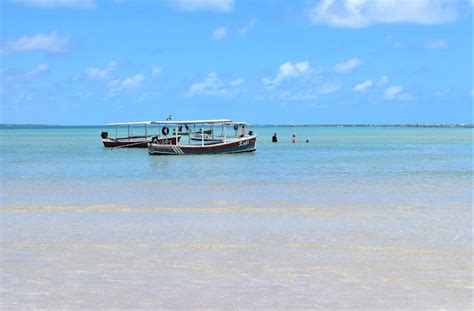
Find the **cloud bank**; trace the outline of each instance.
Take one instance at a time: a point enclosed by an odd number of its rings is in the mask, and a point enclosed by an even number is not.
[[[458,14],[457,9],[458,1],[440,0],[344,0],[322,0],[308,9],[309,18],[313,24],[324,24],[332,27],[351,28],[361,28],[380,23],[410,23],[426,25],[430,25],[447,23],[455,20]]]
[[[44,8],[60,8],[81,9],[91,9],[96,7],[96,0],[10,0],[13,2],[19,3],[28,6]]]
[[[59,36],[55,31],[48,34],[39,33],[33,36],[23,36],[16,40],[6,42],[4,49],[10,52],[33,51],[46,51],[54,53],[66,52],[69,48],[69,38]]]
[[[229,12],[233,10],[234,6],[234,0],[176,0],[172,3],[179,9],[187,11],[201,11],[222,12]]]
[[[191,85],[187,95],[192,97],[193,96],[201,95],[212,96],[220,96],[229,97],[234,96],[243,91],[242,86],[245,82],[245,80],[241,78],[229,82],[225,82],[220,78],[216,72],[211,72],[203,81],[197,82]]]

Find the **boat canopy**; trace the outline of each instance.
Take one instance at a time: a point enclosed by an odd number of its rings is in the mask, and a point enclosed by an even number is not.
[[[148,125],[152,124],[152,121],[143,121],[141,122],[133,122],[115,123],[111,123],[105,125],[107,126],[120,126],[137,125]]]
[[[182,124],[228,124],[232,124],[234,123],[230,120],[226,119],[220,119],[216,120],[199,120],[179,121],[152,121],[151,124],[160,125],[170,125],[177,124],[175,125]]]
[[[141,125],[173,125],[196,124],[218,124],[231,125],[229,126],[236,125],[247,125],[247,122],[235,122],[231,120],[227,119],[218,119],[214,120],[205,120],[171,121],[146,121],[136,122],[132,122],[110,123],[105,126],[120,126]]]

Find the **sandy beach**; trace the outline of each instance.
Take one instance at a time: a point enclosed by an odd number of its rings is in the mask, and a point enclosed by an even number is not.
[[[449,217],[435,209],[416,210],[407,206],[393,206],[388,214],[374,213],[371,206],[339,211],[317,208],[270,207],[266,208],[241,207],[235,203],[216,202],[207,208],[176,208],[164,207],[134,208],[123,206],[55,207],[13,207],[2,210],[2,307],[23,309],[38,308],[218,308],[222,309],[301,308],[429,308],[468,309],[472,301],[471,256],[469,207],[459,208]],[[441,239],[446,243],[444,247],[439,246]],[[377,221],[377,226],[366,225]],[[416,233],[409,230],[416,226]]]

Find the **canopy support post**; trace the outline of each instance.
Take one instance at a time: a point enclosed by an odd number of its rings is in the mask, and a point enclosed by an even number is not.
[[[176,140],[175,145],[178,146],[178,130],[175,125],[175,136]]]
[[[203,124],[201,127],[201,146],[204,146],[204,135]]]

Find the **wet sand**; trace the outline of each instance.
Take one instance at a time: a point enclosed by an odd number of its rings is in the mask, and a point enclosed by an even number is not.
[[[472,308],[472,263],[471,212],[469,206],[451,207],[450,212],[430,207],[390,206],[382,209],[368,205],[335,209],[281,206],[262,208],[227,202],[213,202],[206,208],[137,207],[117,206],[15,206],[2,208],[1,245],[1,301],[4,308],[28,309],[35,308],[185,308],[253,309],[270,308],[423,308],[468,309]]]

